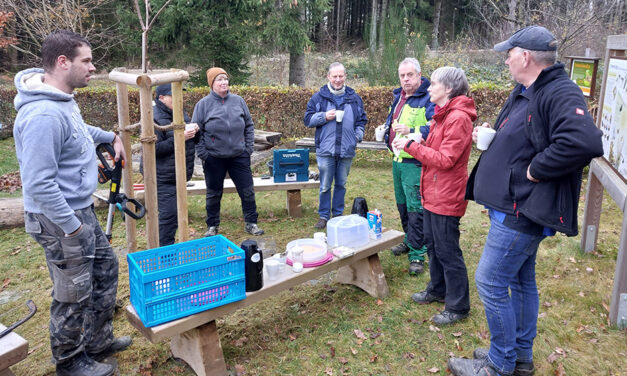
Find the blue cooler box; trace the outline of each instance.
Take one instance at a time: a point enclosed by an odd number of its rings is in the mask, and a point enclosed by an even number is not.
[[[281,149],[279,150],[274,150],[273,165],[273,172],[274,182],[286,182],[309,181],[309,149]]]

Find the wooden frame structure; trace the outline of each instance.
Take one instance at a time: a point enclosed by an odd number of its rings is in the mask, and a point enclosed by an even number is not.
[[[182,83],[190,77],[187,71],[175,69],[168,71],[154,71],[149,74],[117,67],[109,75],[109,79],[116,83],[119,131],[127,156],[131,156],[131,131],[141,125],[141,139],[143,155],[143,163],[145,195],[147,248],[155,248],[159,246],[158,210],[157,197],[155,143],[156,145],[155,125],[153,120],[152,97],[152,87],[168,83],[172,83],[173,111],[173,122],[171,126],[174,130],[175,157],[176,175],[179,242],[188,240],[187,192],[186,187],[185,152]],[[131,125],[129,112],[128,85],[139,87],[140,103],[140,123]],[[126,220],[126,232],[128,251],[133,252],[137,251],[136,224],[134,220],[127,215]],[[133,187],[132,169],[124,168],[122,184],[126,195],[131,199],[134,195],[133,190],[126,187]]]
[[[610,306],[610,321],[612,325],[617,325],[620,300],[621,294],[627,296],[627,184],[617,171],[603,158],[595,158],[590,165],[586,195],[582,228],[581,247],[585,252],[590,252],[596,248],[602,208],[603,193],[606,189],[623,213],[619,247]],[[610,58],[627,56],[627,35],[608,36],[605,58],[604,74],[599,106],[600,110],[597,116],[597,127],[601,128],[603,104]],[[621,326],[626,326],[627,322],[622,319]]]

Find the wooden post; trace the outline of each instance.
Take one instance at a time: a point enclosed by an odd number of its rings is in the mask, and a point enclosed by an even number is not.
[[[128,198],[134,198],[133,183],[132,173],[133,173],[132,163],[131,134],[130,130],[121,130],[120,135],[123,142],[127,158],[126,164],[123,170],[122,181],[125,193]],[[129,105],[128,94],[128,88],[126,84],[116,83],[118,118],[119,127],[123,129],[130,125]],[[126,214],[126,230],[127,252],[133,252],[137,251],[136,229],[136,221]]]
[[[143,163],[145,194],[147,249],[158,248],[159,244],[158,211],[156,177],[156,167],[155,146],[156,138],[154,130],[154,122],[153,118],[151,80],[148,76],[138,77],[140,94],[141,132],[141,138],[143,154]]]
[[[603,193],[604,189],[602,184],[593,172],[593,167],[591,166],[588,176],[588,180],[585,201],[584,213],[582,226],[581,249],[586,252],[590,252],[594,250],[597,242],[598,235],[598,231],[602,209]]]
[[[619,249],[617,257],[612,293],[610,307],[610,321],[613,325],[617,325],[619,319],[618,315],[620,303],[620,294],[627,294],[627,206],[623,210],[623,217],[621,233],[621,238],[619,244]]]
[[[287,197],[286,202],[287,207],[288,215],[294,218],[298,218],[302,217],[302,209],[301,192],[300,188],[295,190],[287,190]]]
[[[178,236],[179,242],[183,242],[189,240],[188,221],[188,212],[187,189],[186,185],[187,181],[186,150],[186,146],[184,136],[184,129],[179,127],[184,125],[183,106],[182,82],[172,82],[172,94],[173,116],[174,135],[176,180],[177,200]]]
[[[174,336],[171,342],[171,349],[174,357],[182,359],[187,362],[198,376],[227,376],[226,366],[215,321],[211,321],[207,323],[185,332]]]

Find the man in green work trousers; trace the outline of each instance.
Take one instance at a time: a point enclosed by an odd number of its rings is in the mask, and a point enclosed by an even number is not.
[[[385,134],[384,138],[387,146],[394,153],[393,168],[393,176],[395,196],[403,228],[406,234],[403,242],[392,248],[393,255],[408,253],[409,261],[409,275],[416,275],[424,272],[424,261],[426,250],[423,239],[422,222],[422,207],[420,193],[421,163],[404,151],[395,150],[392,145],[392,141],[397,137],[406,137],[411,138],[415,135],[421,134],[423,139],[427,138],[429,131],[429,122],[434,112],[435,105],[430,102],[430,97],[427,89],[430,85],[429,80],[421,76],[421,70],[419,62],[414,58],[405,58],[399,65],[398,72],[401,87],[394,90],[394,98],[385,125]]]

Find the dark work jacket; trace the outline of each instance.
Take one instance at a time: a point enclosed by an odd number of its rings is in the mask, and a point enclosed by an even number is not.
[[[508,122],[513,102],[522,91],[522,84],[516,86],[497,117],[494,127],[497,131],[495,138],[474,167],[468,181],[466,198],[510,215],[522,215],[534,222],[570,236],[578,234],[577,216],[582,170],[592,159],[604,154],[601,140],[602,132],[594,125],[581,91],[568,77],[562,64],[558,63],[544,69],[524,94],[529,100],[525,116],[518,125],[524,127],[524,140],[516,145],[499,141],[499,133],[503,127],[517,126]],[[537,184],[526,179],[528,167],[532,176],[541,181]],[[523,145],[527,145],[524,151],[519,150]]]
[[[176,184],[174,141],[174,130],[164,131],[156,130],[157,141],[155,146],[157,183],[163,183]],[[173,117],[172,111],[168,108],[159,100],[155,98],[155,106],[153,106],[153,114],[154,122],[159,125],[168,125],[172,123]],[[195,143],[200,139],[198,131],[195,137],[185,142],[186,154],[186,179],[190,180],[193,174],[195,153]],[[191,118],[184,112],[184,119],[185,123],[189,123]]]

